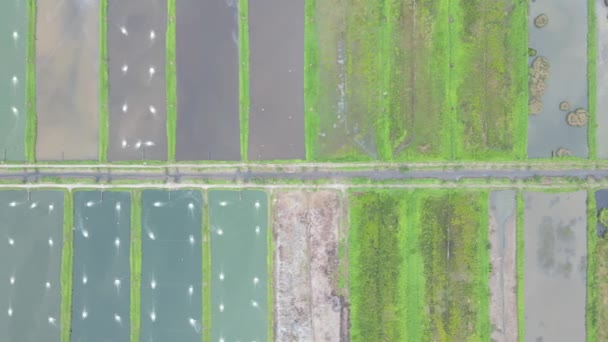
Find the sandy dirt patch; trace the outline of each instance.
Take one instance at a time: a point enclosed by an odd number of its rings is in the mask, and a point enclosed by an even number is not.
[[[343,290],[338,287],[340,270],[339,244],[341,239],[341,220],[343,216],[343,208],[341,198],[337,192],[327,191],[310,193],[294,191],[277,194],[275,200],[274,224],[276,243],[275,295],[276,341],[342,341],[348,338],[348,308]]]
[[[517,306],[516,251],[516,191],[493,191],[490,198],[490,225],[489,229],[491,270],[489,283],[490,287],[490,315],[492,326],[492,331],[491,335],[492,341],[500,342],[517,341],[518,332],[517,323]]]

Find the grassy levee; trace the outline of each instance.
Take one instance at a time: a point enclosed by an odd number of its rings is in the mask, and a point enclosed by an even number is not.
[[[349,237],[351,320],[351,337],[352,341],[476,340],[489,340],[490,329],[488,291],[489,263],[487,229],[487,192],[420,190],[415,191],[399,190],[351,191],[350,206],[351,229]]]
[[[586,290],[586,315],[585,319],[586,327],[586,342],[597,342],[598,340],[598,310],[602,304],[598,300],[597,266],[598,261],[596,249],[598,244],[598,239],[596,231],[597,219],[597,211],[594,190],[589,190],[587,196],[587,267]],[[604,333],[602,341],[608,337]]]
[[[211,303],[212,299],[211,292],[212,275],[211,268],[212,264],[211,255],[211,234],[208,197],[208,191],[203,191],[203,209],[202,213],[203,217],[203,228],[202,261],[202,274],[203,278],[202,295],[202,324],[203,328],[202,339],[204,341],[211,341],[212,306]]]
[[[175,161],[177,118],[177,90],[176,67],[176,0],[167,0],[167,20],[166,43],[166,86],[167,108],[166,125],[168,161]]]
[[[72,193],[66,190],[64,193],[64,209],[63,232],[63,240],[61,266],[61,338],[61,342],[70,342],[71,325],[72,305],[73,257],[73,224],[74,210]]]
[[[135,342],[140,341],[140,308],[141,273],[142,249],[141,235],[142,231],[141,216],[141,190],[132,190],[131,213],[131,231],[130,254],[130,270],[131,274],[130,278],[131,282],[130,297],[130,341]]]
[[[239,107],[240,129],[240,141],[241,157],[243,161],[248,161],[249,118],[250,102],[250,89],[249,58],[250,54],[249,47],[249,35],[248,12],[248,0],[238,0],[239,24]]]
[[[455,144],[456,158],[471,160],[508,160],[521,157],[522,144],[516,144],[517,139],[523,136],[523,120],[527,121],[527,85],[524,86],[522,79],[527,79],[527,32],[523,27],[523,23],[527,24],[527,2],[523,0],[501,0],[495,1],[473,0],[451,0],[457,3],[453,10],[454,21],[451,25],[455,35],[453,55],[453,66],[456,115]]]
[[[516,291],[517,297],[517,313],[518,335],[518,341],[523,342],[525,339],[525,299],[524,258],[524,209],[525,207],[523,193],[522,191],[518,191],[516,199],[516,267],[517,287]]]
[[[593,160],[597,159],[597,114],[597,73],[596,69],[597,61],[597,21],[595,7],[595,0],[587,0],[588,12],[587,56],[588,101],[588,111],[590,115],[588,125],[588,139],[589,159]]]
[[[319,129],[319,118],[316,111],[318,100],[320,83],[319,74],[319,39],[316,18],[316,0],[305,0],[305,35],[304,42],[305,46],[304,55],[304,72],[305,134],[306,159],[310,161],[314,161],[318,153],[316,146],[316,141]]]
[[[107,155],[109,135],[109,110],[108,105],[109,101],[108,94],[109,89],[108,70],[107,34],[107,14],[108,0],[100,0],[99,8],[100,10],[100,29],[99,33],[100,45],[99,55],[100,53],[99,68],[99,149],[98,154],[100,162],[107,162]]]
[[[37,4],[36,0],[27,0],[28,19],[27,52],[26,75],[26,127],[25,142],[26,160],[31,163],[36,162],[36,157],[35,153],[36,147],[37,128],[36,99],[36,33],[37,11]]]
[[[268,278],[267,288],[267,341],[271,342],[274,341],[275,312],[274,307],[275,300],[274,299],[274,291],[275,281],[274,283],[275,248],[274,225],[271,205],[267,205],[267,210],[268,223],[267,232],[267,280]],[[272,196],[268,199],[272,200]]]

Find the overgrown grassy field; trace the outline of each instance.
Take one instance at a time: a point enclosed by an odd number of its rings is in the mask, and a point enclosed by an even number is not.
[[[489,340],[490,329],[488,280],[489,276],[487,192],[473,192],[442,190],[387,191],[351,191],[350,210],[351,228],[349,238],[351,321],[351,337],[353,341],[406,341]]]
[[[108,105],[109,101],[108,94],[109,90],[108,69],[107,33],[107,14],[108,0],[101,0],[99,5],[100,11],[100,29],[99,33],[100,37],[99,90],[99,149],[98,153],[100,162],[107,162],[107,155],[109,135],[109,110]]]
[[[430,160],[460,158],[465,159],[525,159],[527,116],[527,4],[525,0],[503,0],[490,2],[479,0],[383,0],[379,1],[345,0],[318,1],[307,0],[305,46],[305,86],[307,159],[312,160]]]
[[[176,68],[176,0],[168,0],[167,3],[168,8],[167,15],[166,48],[166,86],[167,108],[166,125],[168,161],[175,161],[177,118],[177,91]]]
[[[71,327],[72,301],[73,249],[73,221],[74,213],[72,193],[69,191],[64,191],[64,210],[63,233],[62,259],[61,264],[61,333],[61,342],[70,342]]]
[[[26,160],[31,163],[35,162],[36,158],[35,153],[36,147],[37,125],[36,102],[36,31],[37,9],[37,4],[36,0],[27,0],[28,18],[27,50],[26,77],[26,129],[25,140]]]
[[[141,270],[141,263],[142,259],[141,240],[142,227],[141,222],[141,190],[135,190],[130,194],[132,195],[131,206],[131,232],[130,255],[131,286],[130,293],[130,341],[140,341],[140,310]]]
[[[456,103],[450,104],[456,108],[457,123],[454,143],[456,147],[456,158],[481,160],[494,159],[524,159],[528,110],[527,99],[527,63],[527,0],[501,0],[495,1],[473,0],[455,0],[452,12],[454,20],[450,25],[455,35],[452,60],[453,76],[450,88],[455,94]]]

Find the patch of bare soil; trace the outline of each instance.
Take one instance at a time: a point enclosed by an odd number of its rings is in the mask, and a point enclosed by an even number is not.
[[[490,219],[489,236],[491,245],[490,252],[490,258],[492,269],[489,282],[490,286],[490,317],[492,325],[492,330],[491,335],[492,341],[501,342],[517,341],[518,332],[517,325],[517,297],[516,260],[516,219],[514,213],[509,216],[503,226],[498,221],[496,208],[490,209]]]
[[[338,286],[340,267],[339,245],[340,237],[341,201],[338,193],[331,191],[314,192],[310,193],[296,191],[277,194],[274,216],[274,227],[276,239],[275,299],[276,341],[342,341],[341,334],[343,317],[348,315],[347,305]]]

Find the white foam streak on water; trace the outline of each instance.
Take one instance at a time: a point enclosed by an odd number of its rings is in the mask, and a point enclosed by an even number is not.
[[[127,147],[128,145],[126,139],[123,139],[121,142],[121,148],[123,148],[123,149]]]
[[[157,280],[152,279],[150,283],[151,290],[152,289],[156,289],[157,284],[156,281]]]
[[[37,206],[38,205],[37,202],[33,202],[32,204],[31,202],[30,209],[35,209]]]
[[[161,207],[165,206],[165,203],[158,201],[157,201],[152,204],[156,207]]]
[[[260,226],[256,226],[255,228],[255,232],[258,236],[260,233]]]
[[[116,278],[114,281],[114,286],[116,287],[117,291],[120,291],[121,282],[120,279]]]
[[[260,202],[259,201],[255,201],[255,204],[254,205],[256,209],[259,209],[260,207]]]
[[[13,314],[13,310],[11,306],[10,305],[7,311],[8,316],[11,317],[12,317]]]
[[[88,207],[91,207],[95,205],[95,202],[91,201],[87,201],[85,205]]]
[[[154,307],[150,313],[150,318],[152,322],[155,322],[156,320],[156,313]]]
[[[115,210],[118,212],[122,211],[121,210],[121,202],[117,202],[115,206]]]
[[[82,230],[82,234],[84,238],[88,238],[89,236],[88,230],[87,230],[83,228]]]
[[[12,108],[11,106],[11,110],[14,116],[18,116],[19,113],[17,108],[13,106]]]
[[[223,272],[220,272],[219,276],[219,280],[222,281],[224,280],[225,276]]]
[[[118,249],[120,246],[120,240],[117,236],[114,242],[115,247]]]
[[[124,103],[121,109],[122,109],[122,112],[125,113],[128,111],[128,104],[126,103]]]
[[[17,31],[13,31],[13,32],[12,36],[14,41],[17,41],[19,37],[19,33]]]
[[[191,297],[193,294],[194,289],[192,285],[190,285],[188,289],[188,295]]]
[[[259,282],[259,278],[258,277],[254,277],[253,280],[254,286],[257,286]]]
[[[53,239],[51,238],[49,238],[48,241],[49,246],[52,247],[53,247],[54,243]]]
[[[15,87],[18,83],[18,79],[17,76],[13,76],[12,79],[12,83]]]
[[[121,33],[126,36],[128,36],[128,32],[125,26],[121,26],[120,29]]]
[[[156,240],[155,234],[151,231],[148,231],[148,237],[152,240]]]
[[[220,305],[219,303],[219,308],[220,312],[224,312],[224,310],[225,308],[223,303],[221,303]]]
[[[9,237],[8,240],[9,245],[12,245],[10,246],[14,245],[14,240],[13,239]]]
[[[152,41],[154,41],[155,37],[156,37],[155,32],[154,30],[151,30],[149,35],[149,39]]]
[[[194,329],[196,333],[200,333],[201,329],[201,326],[199,322],[193,318],[189,318],[189,325]]]
[[[155,143],[152,141],[146,141],[145,144],[146,147],[150,147],[155,146]]]
[[[149,75],[151,79],[154,76],[155,72],[155,68],[152,66],[150,66],[149,69]]]
[[[48,289],[50,289],[51,285],[51,283],[50,282],[46,282],[45,284],[45,288]]]
[[[82,277],[82,283],[86,285],[88,281],[88,278],[86,274],[85,273]]]
[[[86,319],[88,317],[88,313],[86,309],[87,308],[83,308],[81,315],[82,320]]]
[[[48,322],[50,325],[54,325],[54,326],[56,325],[56,321],[54,317],[50,316],[48,318]]]
[[[190,235],[189,238],[189,243],[192,245],[196,244],[195,243],[195,239],[193,235]]]
[[[119,324],[121,324],[122,320],[121,322],[121,318],[120,315],[116,314],[114,314],[114,320]]]
[[[53,212],[54,208],[54,204],[52,203],[48,205],[48,213],[51,214],[49,213]]]
[[[253,300],[251,302],[252,307],[257,308],[258,308],[258,304],[257,301]]]
[[[9,207],[16,207],[19,203],[15,201],[13,201],[9,203]]]
[[[228,202],[226,201],[220,201],[219,204],[220,206],[224,207],[228,205]]]
[[[149,108],[150,113],[154,115],[156,115],[156,108],[154,106],[150,105]]]
[[[14,285],[15,281],[15,277],[13,276],[11,276],[9,280],[10,284],[13,285]]]

